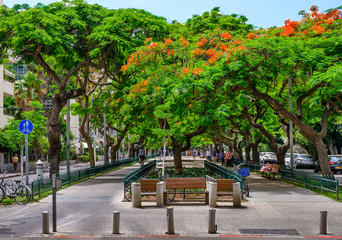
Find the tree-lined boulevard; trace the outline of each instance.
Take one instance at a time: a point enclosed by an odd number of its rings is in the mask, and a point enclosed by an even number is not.
[[[320,13],[316,5],[308,11],[301,11],[302,18],[301,22],[286,20],[284,26],[265,29],[255,29],[245,16],[236,14],[224,15],[218,7],[199,15],[195,15],[184,24],[174,21],[170,24],[163,18],[142,10],[134,9],[111,10],[96,4],[89,4],[81,0],[65,0],[47,5],[39,4],[33,7],[26,4],[16,4],[13,8],[1,7],[0,44],[2,59],[5,65],[11,61],[27,64],[32,72],[21,81],[16,83],[16,101],[8,100],[9,110],[15,118],[1,132],[1,146],[11,152],[19,152],[24,137],[19,135],[17,124],[22,119],[30,119],[36,126],[29,138],[31,153],[49,154],[50,171],[59,171],[59,165],[66,147],[64,123],[65,107],[68,100],[76,99],[77,103],[72,105],[72,113],[81,117],[79,130],[88,147],[90,164],[95,165],[94,145],[92,135],[96,128],[104,137],[103,146],[106,161],[115,161],[119,150],[127,152],[128,157],[134,156],[141,146],[155,150],[166,146],[173,151],[175,173],[182,173],[182,162],[181,153],[192,148],[205,148],[213,143],[219,151],[223,144],[234,150],[236,157],[242,159],[245,151],[246,160],[250,160],[250,151],[255,162],[259,161],[259,151],[265,149],[276,152],[278,164],[284,165],[285,154],[290,151],[292,134],[296,143],[304,147],[319,163],[323,174],[331,174],[328,155],[340,153],[342,97],[341,80],[342,75],[341,60],[342,43],[340,6]],[[41,104],[48,101],[52,104],[47,107]]]

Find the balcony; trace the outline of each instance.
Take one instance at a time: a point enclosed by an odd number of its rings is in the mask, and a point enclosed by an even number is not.
[[[3,93],[5,93],[7,95],[14,96],[14,83],[11,81],[4,80],[4,83],[3,88],[4,86]],[[6,69],[4,69],[4,79],[7,79],[14,80],[15,76],[16,75]]]
[[[14,96],[14,83],[10,82],[5,80],[4,82],[4,86],[3,84],[4,88],[3,91],[4,95],[7,95]]]

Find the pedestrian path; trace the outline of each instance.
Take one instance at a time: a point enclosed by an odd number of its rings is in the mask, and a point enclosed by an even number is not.
[[[328,235],[323,237],[342,238],[342,204],[317,194],[309,190],[300,188],[280,181],[267,179],[253,172],[248,179],[250,187],[250,197],[242,203],[242,207],[233,208],[232,202],[219,202],[216,211],[217,234],[208,234],[208,223],[209,207],[203,203],[174,203],[170,205],[174,210],[174,226],[176,234],[170,236],[189,237],[193,238],[200,237],[205,240],[210,237],[236,237],[249,239],[253,236],[257,238],[280,239],[286,238],[291,239],[319,237],[319,218],[320,210],[328,211]],[[123,180],[125,175],[141,166],[136,164],[80,183],[58,192],[57,199],[57,232],[49,236],[65,236],[69,238],[79,236],[87,236],[94,238],[103,238],[120,237],[127,238],[148,237],[153,238],[157,236],[166,237],[167,225],[166,206],[160,208],[153,202],[143,202],[142,208],[133,208],[132,203],[123,200]],[[0,239],[5,228],[12,232],[14,237],[23,236],[38,239],[43,236],[41,232],[41,213],[46,210],[51,211],[51,195],[38,203],[30,204],[26,206],[12,206],[8,208],[0,208]],[[112,235],[112,211],[120,211],[120,235]],[[200,165],[202,160],[196,160],[195,165]]]

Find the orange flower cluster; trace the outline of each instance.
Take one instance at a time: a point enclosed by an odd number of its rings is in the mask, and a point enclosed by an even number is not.
[[[201,49],[195,49],[192,51],[192,55],[194,56],[203,55],[204,51]]]
[[[170,49],[167,53],[168,56],[176,54],[175,53],[173,49],[171,51]]]
[[[184,76],[190,72],[192,72],[193,75],[198,75],[203,72],[204,72],[202,69],[198,68],[193,68],[195,69],[189,68],[184,67],[182,70],[183,75],[181,76]]]
[[[249,33],[247,37],[247,39],[252,39],[257,38],[257,35],[254,33]]]
[[[280,33],[280,36],[284,36],[287,37],[295,35],[295,31],[298,26],[299,26],[299,22],[295,21],[286,20],[285,22],[285,26],[281,27],[284,29],[282,33]]]
[[[205,72],[203,70],[199,68],[194,68],[196,69],[192,69],[192,71],[194,75],[198,75],[203,72]]]
[[[223,51],[227,51],[228,50],[228,46],[224,44],[220,44],[222,45],[216,46],[218,47]]]
[[[187,47],[188,47],[189,43],[189,42],[182,37],[180,37],[179,40],[182,46]]]
[[[147,87],[149,83],[149,79],[145,79],[147,80],[143,80],[139,85],[139,83],[133,86],[133,87],[130,92],[132,93],[147,92],[148,90],[148,89],[144,87]]]
[[[233,38],[232,37],[228,32],[224,32],[226,33],[222,33],[221,36],[222,37],[227,41]]]
[[[154,42],[152,43],[151,43],[149,47],[151,50],[154,49],[158,47],[158,43]]]
[[[152,38],[148,38],[143,42],[146,44],[150,42],[151,40],[152,42]]]
[[[200,40],[202,41],[196,42],[196,45],[200,48],[204,46],[206,44],[207,40],[205,37]]]
[[[325,28],[321,26],[317,25],[315,25],[310,29],[313,30],[317,35],[321,35],[324,31],[325,33]]]
[[[208,55],[210,58],[208,60],[209,64],[213,64],[220,58],[221,54],[213,49],[211,49],[213,48],[209,49],[205,52],[207,56]]]
[[[172,43],[172,39],[169,38],[165,40],[165,45],[167,45],[171,43]]]
[[[159,90],[162,88],[158,86],[159,87],[155,87],[156,91],[159,92]]]

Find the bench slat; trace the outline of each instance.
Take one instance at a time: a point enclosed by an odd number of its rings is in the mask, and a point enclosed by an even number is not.
[[[232,179],[217,179],[216,181],[217,185],[217,189],[218,193],[219,191],[232,192],[233,190],[233,186],[234,180]]]
[[[206,181],[204,177],[199,177],[201,178],[167,178],[166,181],[166,189],[205,189],[206,187]]]
[[[140,179],[141,189],[142,192],[147,191],[156,191],[156,185],[158,181],[157,179],[142,179],[141,181]]]

